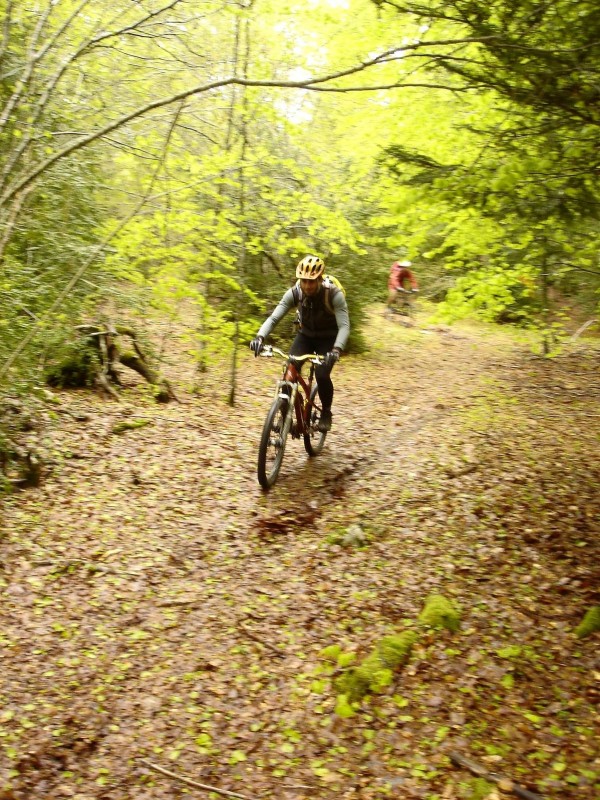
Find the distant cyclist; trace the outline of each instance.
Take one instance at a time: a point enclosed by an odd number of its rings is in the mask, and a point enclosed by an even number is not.
[[[398,293],[418,292],[419,288],[415,274],[411,271],[412,262],[407,260],[395,261],[391,266],[388,283],[388,295],[386,311],[391,311],[397,301]]]
[[[325,265],[321,258],[308,254],[297,264],[296,275],[298,282],[294,287],[286,291],[275,309],[263,324],[249,346],[257,357],[263,348],[265,339],[286,314],[293,308],[298,307],[300,328],[292,344],[290,353],[297,356],[316,353],[322,356],[324,363],[316,367],[315,373],[322,410],[317,428],[323,432],[330,431],[332,423],[331,409],[334,389],[330,374],[346,345],[350,331],[349,314],[344,292],[328,279],[324,279]]]

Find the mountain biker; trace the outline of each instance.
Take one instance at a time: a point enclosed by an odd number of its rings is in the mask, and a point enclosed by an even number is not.
[[[296,270],[297,284],[285,292],[276,308],[263,324],[250,344],[250,348],[257,357],[263,348],[265,339],[285,315],[294,307],[298,307],[300,328],[291,346],[290,354],[297,356],[315,353],[323,356],[323,363],[314,368],[322,409],[317,428],[323,433],[331,429],[332,419],[331,409],[334,389],[330,374],[346,344],[350,333],[349,314],[344,292],[329,281],[324,281],[325,266],[322,259],[314,255],[306,255],[298,264]]]
[[[390,311],[395,304],[398,292],[407,292],[406,285],[408,283],[412,292],[418,292],[418,283],[415,275],[411,270],[412,262],[407,260],[393,262],[390,271],[388,285],[389,292],[387,302],[387,310]]]

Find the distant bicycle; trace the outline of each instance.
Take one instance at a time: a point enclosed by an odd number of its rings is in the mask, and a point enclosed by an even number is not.
[[[384,314],[387,318],[391,318],[395,315],[407,318],[412,322],[415,317],[415,308],[414,297],[417,292],[415,289],[408,290],[403,288],[397,288],[395,294],[395,296],[392,303],[387,305]]]
[[[303,438],[305,449],[309,456],[317,456],[323,448],[327,433],[317,430],[322,408],[318,401],[317,387],[314,383],[314,366],[323,363],[323,358],[316,354],[309,354],[302,356],[292,356],[273,346],[265,345],[259,357],[272,357],[277,355],[285,360],[282,376],[277,382],[274,399],[266,417],[259,446],[257,475],[261,487],[266,490],[274,484],[280,472],[288,436],[295,438]],[[307,380],[302,375],[297,364],[304,361],[310,361],[310,371]]]

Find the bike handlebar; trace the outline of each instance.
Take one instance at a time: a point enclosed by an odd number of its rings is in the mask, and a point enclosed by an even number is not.
[[[264,345],[263,348],[259,354],[260,357],[273,357],[274,355],[278,355],[287,360],[305,361],[310,360],[312,364],[318,365],[323,363],[323,357],[315,353],[302,355],[294,355],[288,354],[276,347],[271,345]]]

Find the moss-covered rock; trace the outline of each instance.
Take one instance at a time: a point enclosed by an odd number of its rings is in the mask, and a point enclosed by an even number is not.
[[[359,702],[369,691],[370,685],[371,673],[368,669],[364,670],[360,665],[346,670],[343,675],[336,679],[334,686],[338,693],[345,696],[350,703]]]
[[[417,638],[417,634],[411,630],[398,635],[385,637],[378,642],[372,652],[358,665],[347,670],[335,681],[335,689],[348,700],[349,704],[358,702],[367,694],[381,692],[392,683],[394,670],[398,669],[407,659]]]
[[[419,616],[419,622],[423,625],[436,629],[444,628],[451,631],[457,631],[460,626],[460,613],[450,601],[442,595],[434,594],[429,597],[426,602],[423,610]]]
[[[348,718],[355,715],[354,709],[349,701],[347,696],[343,694],[337,696],[335,710],[336,715],[342,718]]]
[[[409,655],[411,650],[418,638],[416,632],[412,631],[406,631],[400,634],[384,637],[377,643],[377,649],[380,657],[383,664],[390,669],[395,669],[402,665]]]
[[[319,652],[319,658],[328,661],[335,663],[342,651],[342,647],[338,644],[334,644],[336,645],[331,645],[324,648]]]
[[[152,420],[148,419],[143,418],[139,419],[119,422],[113,425],[112,429],[112,433],[117,435],[129,430],[134,430],[152,424]]]
[[[575,635],[579,638],[583,638],[595,632],[600,631],[600,606],[594,606],[588,610],[579,626],[575,630]]]
[[[466,800],[487,800],[487,798],[491,796],[495,788],[495,786],[482,777],[478,777],[461,784],[461,796]]]

